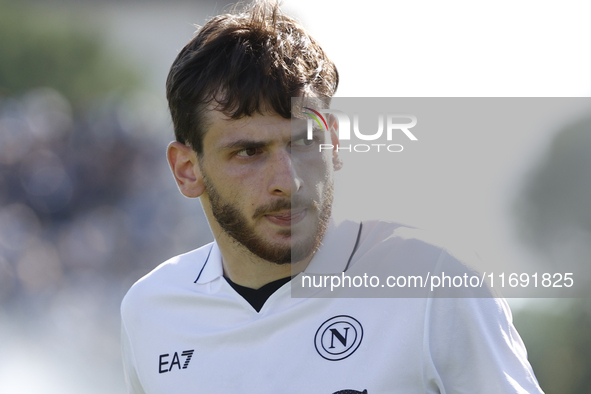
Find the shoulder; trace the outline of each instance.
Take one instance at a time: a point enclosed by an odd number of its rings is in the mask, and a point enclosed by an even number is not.
[[[424,296],[451,297],[491,297],[490,291],[484,286],[480,287],[479,260],[468,244],[460,247],[450,239],[434,232],[390,222],[378,221],[363,221],[361,225],[356,249],[347,270],[352,274],[377,276],[381,285],[371,291],[375,296],[420,297]]]
[[[361,228],[359,244],[365,246],[365,248],[370,249],[380,245],[399,246],[416,249],[431,249],[440,252],[444,250],[455,257],[460,260],[471,259],[474,254],[469,245],[462,245],[458,240],[444,234],[394,222],[390,222],[377,220],[365,221],[360,223]]]
[[[422,263],[429,267],[434,268],[438,261],[444,259],[462,261],[471,260],[470,254],[461,250],[440,234],[426,230],[397,223],[382,221],[362,221],[360,225],[359,238],[355,258],[361,260],[365,258],[380,259],[384,258],[391,262],[401,260],[407,264],[411,262],[415,265]]]
[[[143,305],[163,296],[179,294],[189,290],[198,277],[213,247],[213,242],[198,249],[174,257],[164,262],[133,284],[123,299],[121,306],[121,312],[123,316],[127,315],[141,308]]]

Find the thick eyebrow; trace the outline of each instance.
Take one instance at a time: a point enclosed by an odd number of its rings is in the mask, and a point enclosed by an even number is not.
[[[262,148],[269,145],[269,141],[260,141],[248,139],[238,139],[240,140],[231,141],[225,144],[223,144],[219,147],[223,150],[245,149],[252,148]]]
[[[252,148],[263,148],[271,144],[271,141],[249,139],[245,138],[220,144],[220,149],[223,150],[247,149]],[[291,140],[296,141],[300,139],[306,138],[307,134],[307,129],[302,129],[295,132],[291,135]],[[314,128],[313,133],[315,135],[319,133],[319,130],[315,129]]]

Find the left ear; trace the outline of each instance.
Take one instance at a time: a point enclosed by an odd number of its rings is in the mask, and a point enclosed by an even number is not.
[[[331,141],[333,146],[333,155],[332,159],[333,163],[333,167],[335,171],[339,170],[343,167],[343,163],[338,154],[339,141],[337,131],[338,133],[338,122],[337,117],[330,113],[329,118],[329,128],[331,137]]]

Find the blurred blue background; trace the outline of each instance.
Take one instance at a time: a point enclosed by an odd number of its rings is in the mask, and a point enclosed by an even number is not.
[[[0,393],[124,393],[124,385],[119,350],[119,302],[131,284],[162,261],[213,240],[199,204],[180,196],[165,160],[165,145],[174,138],[163,92],[168,68],[181,48],[207,18],[224,10],[225,2],[154,1],[0,1]],[[479,9],[459,1],[438,12],[435,2],[420,2],[415,7],[430,6],[418,14],[406,4],[394,2],[386,13],[378,3],[357,12],[319,6],[311,13],[313,2],[286,2],[284,10],[297,16],[323,43],[342,73],[341,96],[590,95],[591,84],[585,71],[591,65],[583,43],[588,32],[576,17],[586,14],[568,2],[559,9],[543,9],[531,2],[530,7]],[[535,259],[576,259],[585,265],[591,261],[591,119],[582,119],[546,132],[537,153],[525,153],[517,187],[506,193],[507,216],[521,247]],[[535,371],[546,393],[591,393],[591,308],[589,300],[513,300],[515,322],[526,343]],[[487,11],[496,19],[498,42],[488,29],[479,30],[477,20],[463,17],[476,14],[488,21]],[[380,14],[380,23],[364,18],[369,9]],[[560,20],[564,29],[549,34],[553,20]],[[415,56],[428,53],[420,62],[404,55],[407,50]],[[450,26],[450,41],[442,40],[444,26]],[[376,83],[380,75],[391,76],[386,83]],[[514,67],[500,67],[510,60],[516,61]],[[409,32],[408,18],[418,29]],[[389,60],[388,52],[404,60]],[[368,63],[376,70],[367,76]],[[471,43],[485,37],[479,47]],[[527,58],[539,67],[527,66]]]

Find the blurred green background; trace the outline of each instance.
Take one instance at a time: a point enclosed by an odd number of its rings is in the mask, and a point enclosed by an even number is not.
[[[171,2],[147,1],[107,2],[75,1],[23,2],[0,0],[0,339],[0,393],[124,393],[124,386],[119,355],[119,302],[131,284],[162,261],[212,240],[199,204],[181,197],[167,168],[163,147],[173,138],[163,87],[168,66],[196,28],[190,23],[199,23],[224,9],[226,2]],[[531,169],[510,211],[521,243],[537,258],[554,264],[568,257],[588,265],[591,259],[591,119],[583,119],[556,129],[545,151],[530,164]],[[543,389],[549,394],[591,394],[591,304],[588,299],[570,300],[519,300],[514,302],[514,321],[528,348],[530,360]],[[353,80],[359,76],[345,74],[341,77]]]

